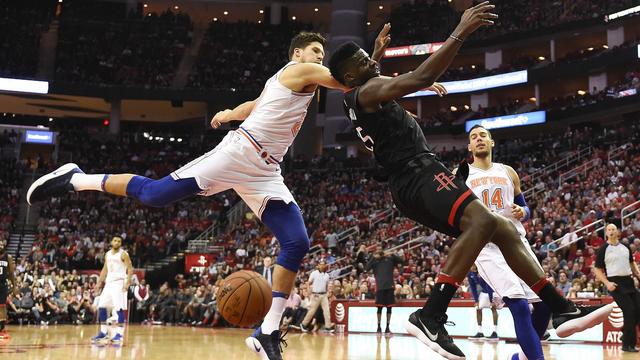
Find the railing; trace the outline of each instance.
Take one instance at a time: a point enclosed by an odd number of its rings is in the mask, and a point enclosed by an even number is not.
[[[396,208],[392,207],[377,213],[370,219],[369,224],[369,229],[371,229],[377,224],[390,218],[394,217],[396,212]]]
[[[347,229],[339,234],[338,235],[338,243],[339,243],[343,242],[352,237],[358,234],[359,234],[359,228],[358,226],[354,226],[352,227]]]
[[[401,237],[408,236],[410,240],[412,238],[412,234],[418,231],[422,231],[423,230],[423,226],[414,226],[414,227],[399,234],[388,238],[382,242],[387,243]],[[375,244],[371,246],[375,249]]]
[[[581,165],[566,172],[560,174],[558,178],[558,183],[560,187],[566,180],[567,180],[577,176],[582,173],[586,177],[587,172],[593,168],[599,163],[600,159],[593,159],[586,162]]]
[[[231,208],[226,214],[229,226],[233,226],[241,222],[244,218],[246,213],[250,210],[244,201],[240,200],[233,206]]]
[[[530,185],[528,189],[522,193],[527,199],[539,193],[544,191],[544,189],[535,189],[535,182],[542,176],[558,171],[586,158],[591,156],[594,147],[589,146],[574,153],[561,160],[555,162],[537,170],[522,179],[523,183]]]
[[[426,242],[426,238],[425,236],[421,236],[403,243],[385,250],[387,253],[394,252],[404,247],[407,247],[407,250],[411,250],[422,245],[422,244]]]
[[[628,143],[621,145],[613,149],[609,150],[608,155],[608,161],[610,161],[618,157],[624,153],[625,153],[628,147],[632,146],[632,144],[631,143]]]
[[[639,212],[640,210],[640,200],[639,200],[629,205],[628,205],[621,210],[621,231],[625,231],[625,219],[630,217]]]
[[[584,231],[585,232],[574,240],[561,245],[561,243],[564,238],[564,236],[551,242],[551,244],[555,244],[559,246],[557,246],[557,250],[564,248],[568,246],[581,240],[592,233],[600,231],[604,229],[606,225],[604,219],[601,219],[582,227],[572,233],[580,233]],[[588,228],[593,228],[593,230],[589,231]]]

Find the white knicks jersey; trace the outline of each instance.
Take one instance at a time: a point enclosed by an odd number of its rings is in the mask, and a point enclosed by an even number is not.
[[[299,93],[291,90],[280,83],[279,77],[285,68],[298,63],[293,61],[287,64],[268,80],[250,115],[242,122],[241,127],[248,131],[266,151],[278,161],[281,161],[298,133],[306,116],[308,107],[315,93]]]
[[[512,216],[511,209],[514,198],[514,185],[505,165],[494,162],[490,168],[485,170],[469,165],[469,173],[466,184],[481,201],[491,210],[509,219],[515,226],[521,236],[525,236],[526,232],[521,222]]]
[[[111,249],[107,252],[105,257],[107,266],[107,271],[106,282],[110,282],[122,280],[126,279],[127,272],[127,268],[122,258],[124,251],[121,247],[115,254]]]

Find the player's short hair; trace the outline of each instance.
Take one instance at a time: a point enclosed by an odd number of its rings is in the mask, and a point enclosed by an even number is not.
[[[473,130],[477,128],[481,128],[485,130],[488,134],[490,139],[492,139],[492,135],[490,131],[485,127],[483,125],[477,124],[476,123],[469,131],[469,136]]]
[[[124,240],[119,236],[114,236],[111,241],[118,239],[122,242]]]
[[[288,53],[290,60],[296,48],[303,49],[313,42],[319,42],[324,47],[326,43],[326,39],[318,33],[310,32],[301,32],[294,37],[291,41]]]
[[[340,45],[342,46],[338,47],[332,55],[329,61],[329,68],[333,77],[338,81],[344,85],[345,83],[344,77],[345,73],[344,65],[346,61],[352,57],[356,53],[362,48],[354,42],[353,41]]]

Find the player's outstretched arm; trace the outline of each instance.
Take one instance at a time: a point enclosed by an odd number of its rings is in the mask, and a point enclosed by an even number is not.
[[[331,89],[337,89],[348,92],[349,88],[335,80],[331,74],[330,70],[326,67],[320,64],[314,63],[298,63],[287,68],[281,75],[279,79],[280,83],[293,91],[301,92],[305,88],[311,86],[322,86]]]
[[[472,33],[482,26],[493,25],[493,20],[499,17],[495,14],[489,12],[496,7],[487,1],[468,9],[463,13],[460,23],[441,48],[433,54],[412,72],[406,73],[393,78],[381,77],[373,78],[361,87],[358,100],[364,109],[376,108],[382,104],[433,85],[436,80],[445,72],[457,54],[464,40]]]
[[[250,115],[254,108],[256,104],[256,100],[255,100],[245,102],[233,109],[228,109],[221,111],[217,112],[214,116],[211,121],[211,125],[213,129],[220,127],[224,123],[231,121],[243,121]]]

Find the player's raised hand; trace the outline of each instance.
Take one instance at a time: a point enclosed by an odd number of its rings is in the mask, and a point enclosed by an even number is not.
[[[463,39],[475,31],[482,26],[490,26],[494,24],[494,20],[498,18],[497,14],[490,12],[496,7],[488,1],[485,1],[466,10],[463,14],[460,22],[454,33],[454,35]]]
[[[215,114],[211,121],[211,127],[215,129],[219,127],[224,123],[230,121],[229,114],[233,111],[229,109],[225,109],[227,110],[220,111]]]
[[[385,51],[391,40],[390,31],[391,27],[391,23],[386,23],[376,38],[375,43],[374,50],[371,58],[379,63],[384,55]]]
[[[448,93],[446,88],[440,83],[435,82],[433,85],[426,89],[435,92],[438,96],[442,97]]]

